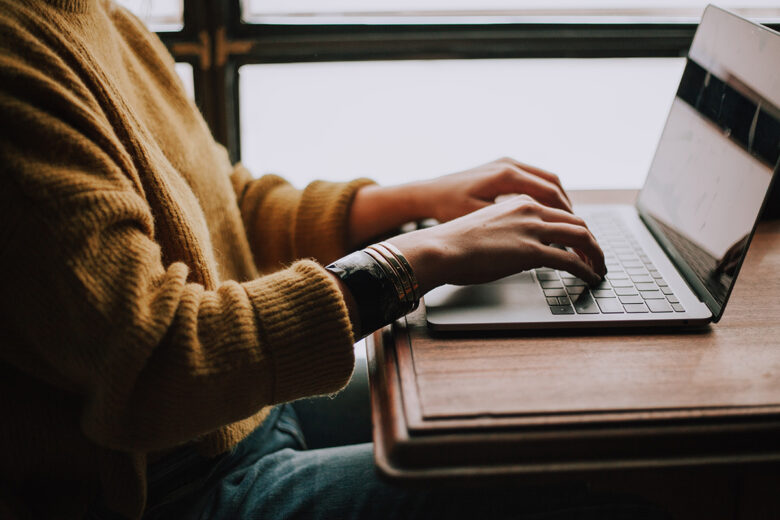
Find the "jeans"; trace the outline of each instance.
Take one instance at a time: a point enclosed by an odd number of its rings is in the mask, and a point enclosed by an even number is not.
[[[591,495],[584,483],[533,486],[433,488],[401,487],[384,482],[374,469],[365,361],[360,359],[355,376],[347,389],[334,399],[322,398],[277,406],[261,426],[229,452],[210,461],[185,448],[149,467],[149,503],[145,519],[330,519],[496,519],[631,519],[668,518],[655,508],[633,499]]]

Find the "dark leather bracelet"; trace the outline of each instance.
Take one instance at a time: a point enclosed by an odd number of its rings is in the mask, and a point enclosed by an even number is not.
[[[381,265],[369,254],[364,251],[357,251],[328,265],[326,269],[338,276],[350,291],[356,304],[360,322],[360,332],[355,336],[361,338],[401,317],[411,310],[411,306],[399,298],[394,281]]]

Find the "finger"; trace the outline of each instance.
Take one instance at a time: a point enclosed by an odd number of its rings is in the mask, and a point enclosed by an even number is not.
[[[560,244],[574,249],[583,253],[592,266],[594,271],[602,276],[606,274],[606,269],[603,251],[601,249],[592,234],[584,227],[568,223],[562,223],[548,223],[542,227],[539,238],[546,243],[551,243]]]
[[[567,201],[571,202],[563,187],[559,177],[555,174],[537,167],[533,166],[511,159],[510,162],[517,167],[525,171],[542,178],[549,182],[558,186],[561,190]]]
[[[540,257],[542,265],[558,270],[565,271],[587,282],[592,285],[596,285],[602,281],[602,277],[595,272],[573,252],[556,248],[551,246],[542,246]]]
[[[528,173],[514,166],[513,168],[516,185],[511,188],[529,195],[538,201],[548,206],[572,212],[572,208],[570,203],[560,187],[540,177]]]
[[[584,219],[572,213],[553,208],[542,206],[539,211],[539,215],[542,220],[546,222],[562,222],[571,224],[586,228],[590,231],[587,224]],[[591,232],[594,241],[596,241]]]
[[[563,222],[572,224],[587,228],[588,228],[587,224],[584,219],[570,212],[550,207],[542,207],[538,215],[546,222]]]
[[[583,260],[591,264],[595,270],[603,275],[607,274],[603,258],[603,253],[595,237],[589,229],[586,222],[579,216],[557,209],[546,207],[542,207],[539,212],[539,216],[546,222],[553,222],[566,223],[587,229],[593,242],[598,248],[601,261],[593,261],[589,255],[581,249],[575,247],[574,250]]]

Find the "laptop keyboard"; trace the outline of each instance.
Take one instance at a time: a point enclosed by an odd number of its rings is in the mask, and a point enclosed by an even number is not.
[[[588,221],[588,225],[604,251],[608,274],[598,287],[590,287],[583,281],[566,272],[545,268],[535,269],[536,277],[544,293],[550,310],[554,315],[589,314],[640,314],[685,312],[683,307],[660,273],[622,222],[612,213],[594,214]]]

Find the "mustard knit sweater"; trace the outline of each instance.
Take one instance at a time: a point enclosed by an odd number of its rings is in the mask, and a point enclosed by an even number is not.
[[[146,460],[190,441],[209,456],[232,447],[262,422],[270,405],[310,395],[335,392],[347,382],[353,368],[353,338],[345,305],[337,288],[320,264],[334,259],[346,253],[347,219],[353,195],[367,180],[344,184],[316,182],[300,192],[275,175],[253,180],[243,167],[231,165],[223,148],[215,143],[193,103],[187,99],[163,44],[130,14],[107,0],[0,0],[0,395],[0,518],[30,507],[47,517],[75,517],[100,492],[112,508],[128,517],[139,517],[146,501]]]

